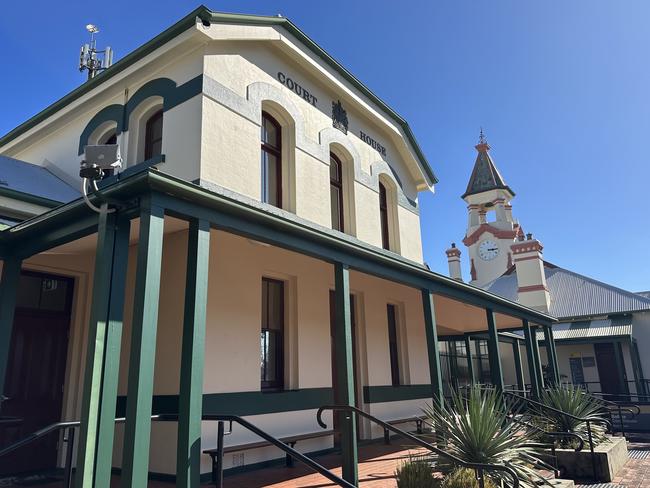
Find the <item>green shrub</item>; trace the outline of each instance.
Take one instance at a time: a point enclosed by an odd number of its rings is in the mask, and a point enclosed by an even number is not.
[[[440,488],[479,488],[479,483],[476,478],[476,474],[474,470],[465,468],[460,468],[453,471],[448,475],[444,479],[440,485]],[[497,488],[497,485],[493,483],[487,476],[485,480],[484,488]]]
[[[586,441],[588,435],[586,422],[580,421],[566,415],[590,420],[592,434],[595,444],[606,440],[605,433],[606,429],[605,418],[606,414],[600,401],[578,387],[571,385],[564,385],[558,387],[550,388],[542,393],[541,403],[545,405],[561,411],[562,413],[539,408],[535,412],[536,424],[541,426],[544,430],[559,432],[570,432],[578,434]],[[567,448],[570,441],[570,438],[562,444]]]
[[[434,478],[431,465],[425,458],[409,458],[409,460],[402,463],[397,469],[395,473],[398,488],[439,488],[439,482]]]
[[[493,390],[484,390],[476,386],[469,389],[466,399],[459,393],[454,393],[451,400],[442,407],[428,407],[425,411],[429,421],[445,442],[444,451],[467,463],[477,463],[507,466],[516,473],[521,488],[535,488],[546,480],[536,471],[535,467],[551,468],[541,460],[539,447],[533,443],[535,432],[528,427],[512,423],[508,418],[508,413],[500,394]],[[448,473],[453,471],[459,466],[445,456],[439,456],[436,460],[436,468]],[[487,474],[494,482],[508,486],[512,484],[511,477],[502,471],[492,471]]]

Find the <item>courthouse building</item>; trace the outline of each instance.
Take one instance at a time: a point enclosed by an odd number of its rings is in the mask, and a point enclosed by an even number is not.
[[[107,486],[111,468],[122,474],[124,486],[142,486],[148,474],[177,479],[178,486],[189,486],[211,471],[211,458],[200,451],[216,447],[216,425],[200,415],[227,414],[241,416],[277,438],[319,432],[315,410],[329,403],[352,405],[383,420],[400,420],[420,414],[424,405],[443,398],[438,335],[484,334],[490,383],[503,388],[505,375],[517,373],[523,383],[542,386],[538,344],[533,340],[535,329],[546,334],[550,357],[554,357],[550,315],[429,270],[423,263],[419,194],[432,191],[438,180],[405,120],[286,18],[216,13],[201,7],[1,138],[2,205],[0,312],[0,388],[4,396],[1,415],[22,420],[2,427],[4,446],[58,419],[81,420],[74,455],[79,486]],[[295,448],[306,454],[341,447],[345,478],[354,480],[357,439],[381,437],[382,429],[341,416],[331,434],[299,440]],[[102,181],[89,203],[104,210],[98,214],[81,198],[79,168],[88,145],[119,144],[125,167]],[[63,466],[66,454],[58,432],[42,440],[28,453],[19,450],[0,460],[1,474]],[[236,450],[259,439],[250,432],[234,424],[224,468],[249,469],[284,456],[275,446]],[[500,361],[498,335],[523,329],[527,340],[523,366]],[[179,414],[178,422],[152,422],[151,412]]]

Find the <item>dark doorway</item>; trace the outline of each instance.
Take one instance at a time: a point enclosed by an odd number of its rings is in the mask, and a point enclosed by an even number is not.
[[[2,415],[18,417],[24,420],[19,425],[0,429],[0,447],[8,445],[45,426],[60,420],[61,416],[74,280],[69,278],[30,272],[22,272],[18,288],[16,309],[5,383],[5,395],[7,399],[2,404]],[[58,435],[52,434],[0,459],[0,475],[48,469],[56,467]]]
[[[354,296],[350,294],[350,308],[352,336],[352,349],[353,375],[355,402],[355,406],[359,408],[360,402],[360,395],[358,379],[357,354],[356,309],[356,301]],[[332,378],[332,383],[333,391],[337,390],[337,368],[335,350],[336,345],[335,326],[335,296],[334,291],[330,291],[329,297],[330,313],[331,352]],[[340,444],[340,434],[334,434],[334,444],[336,448]],[[334,414],[334,430],[338,432],[338,416]],[[335,397],[333,402],[338,404],[340,400]],[[357,437],[359,437],[359,430],[357,427]]]
[[[627,393],[626,377],[624,367],[621,363],[622,356],[619,351],[614,350],[619,344],[609,343],[595,343],[594,347],[598,372],[600,381],[601,392],[613,396],[607,397],[611,400],[624,399],[619,395]]]

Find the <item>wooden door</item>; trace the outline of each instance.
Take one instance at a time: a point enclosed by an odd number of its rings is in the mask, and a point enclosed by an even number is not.
[[[625,374],[620,371],[620,366],[614,348],[617,345],[613,343],[595,343],[594,347],[598,372],[601,386],[601,392],[613,395],[625,393],[626,389],[626,385],[621,381]],[[615,396],[609,396],[605,398],[612,400],[616,400],[621,397]]]
[[[17,305],[14,322],[4,394],[8,399],[2,403],[2,415],[19,417],[23,420],[19,425],[0,429],[0,448],[21,439],[41,428],[61,420],[61,415],[67,353],[73,280],[49,275],[24,272],[19,283]],[[55,468],[57,456],[57,446],[60,436],[53,433],[0,459],[0,475]]]

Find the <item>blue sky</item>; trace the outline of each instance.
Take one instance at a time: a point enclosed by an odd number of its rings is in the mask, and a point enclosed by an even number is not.
[[[451,241],[461,242],[466,226],[466,208],[459,196],[464,191],[474,160],[479,127],[483,126],[492,148],[492,155],[503,176],[516,194],[512,210],[527,232],[532,232],[544,243],[546,260],[632,291],[650,290],[649,165],[646,146],[650,141],[650,69],[648,62],[650,3],[645,1],[612,2],[607,0],[524,2],[519,0],[375,1],[221,1],[205,4],[215,10],[281,15],[288,17],[408,120],[440,180],[435,195],[422,195],[421,203],[425,259],[434,270],[447,273],[444,251]],[[86,41],[85,23],[93,22],[100,26],[99,45],[111,44],[119,59],[199,5],[182,0],[149,2],[118,0],[111,2],[80,1],[52,2],[6,3],[0,18],[0,59],[3,66],[0,81],[0,133],[5,133],[78,85],[85,79],[76,69],[79,46]]]

